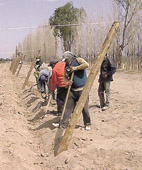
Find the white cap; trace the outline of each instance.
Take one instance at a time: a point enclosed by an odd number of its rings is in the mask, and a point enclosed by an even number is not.
[[[70,51],[65,51],[63,54],[63,58],[73,57],[75,55]]]

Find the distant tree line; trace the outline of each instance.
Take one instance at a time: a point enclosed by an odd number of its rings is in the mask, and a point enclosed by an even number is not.
[[[7,62],[12,60],[13,59],[5,58],[0,58],[0,63],[2,63]]]
[[[142,68],[142,47],[141,43],[142,37],[142,10],[141,12],[142,3],[138,0],[113,0],[113,7],[114,11],[111,17],[102,16],[91,19],[88,17],[86,11],[82,8],[75,8],[72,2],[69,2],[65,5],[55,10],[53,16],[50,17],[49,22],[39,26],[36,32],[30,32],[23,42],[18,44],[16,48],[16,51],[12,58],[16,57],[19,52],[26,56],[26,61],[31,62],[34,56],[37,55],[38,50],[42,50],[40,54],[42,59],[47,62],[52,58],[61,58],[62,54],[65,50],[70,50],[74,52],[78,56],[85,58],[90,64],[94,63],[97,56],[99,52],[101,46],[114,20],[115,21],[120,21],[121,25],[119,30],[108,53],[110,57],[117,66],[118,68],[123,69],[132,70],[130,69],[141,70]]]

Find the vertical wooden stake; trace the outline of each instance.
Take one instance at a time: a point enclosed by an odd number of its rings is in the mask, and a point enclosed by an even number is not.
[[[14,59],[11,66],[11,71],[13,74],[13,71],[15,67],[17,59],[17,57],[15,58]]]
[[[14,64],[15,60],[15,58],[13,58],[11,62],[10,69],[9,67],[10,71],[12,71],[12,68]]]
[[[93,66],[91,70],[86,83],[83,90],[79,100],[75,108],[72,116],[68,126],[66,129],[65,133],[61,140],[59,147],[56,154],[58,155],[59,154],[63,151],[67,150],[73,134],[74,129],[77,123],[77,121],[82,111],[90,92],[91,88],[99,70],[105,56],[111,44],[115,34],[118,28],[119,28],[120,22],[114,22],[104,42],[102,46],[99,54],[94,65]]]
[[[13,60],[11,64],[10,69],[13,73],[13,70],[15,66],[16,60],[18,56],[17,52],[18,53],[17,47],[16,45],[16,49],[15,54],[16,56],[17,57],[13,58]]]
[[[26,78],[22,87],[22,89],[24,89],[28,81],[33,68],[34,68],[34,66],[36,62],[36,57],[39,56],[40,52],[40,51],[39,49],[38,55],[34,57],[33,62],[32,60],[31,66],[28,73]]]
[[[12,74],[14,75],[18,67],[20,61],[22,57],[21,55],[20,55],[16,58],[15,63],[13,67]]]
[[[26,55],[24,55],[23,57],[22,55],[21,63],[17,72],[16,76],[18,76],[22,67],[24,59],[25,59]]]

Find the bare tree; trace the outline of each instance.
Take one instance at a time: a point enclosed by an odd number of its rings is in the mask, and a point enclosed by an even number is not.
[[[128,29],[134,17],[137,13],[139,10],[141,6],[141,2],[138,0],[114,0],[117,4],[119,8],[119,12],[122,22],[121,33],[122,33],[120,38],[119,51],[119,67],[122,68],[124,63],[123,58],[123,52],[125,48],[129,43],[132,39],[132,35],[130,34],[129,33]]]

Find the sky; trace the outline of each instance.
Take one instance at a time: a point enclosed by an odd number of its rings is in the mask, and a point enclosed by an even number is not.
[[[14,52],[19,42],[22,43],[30,31],[36,30],[38,26],[48,22],[50,16],[53,16],[55,10],[60,7],[65,5],[66,3],[71,1],[65,0],[0,0],[0,58],[10,58]],[[111,15],[112,7],[112,0],[72,0],[74,7],[80,8],[83,7],[89,15],[96,16],[101,15],[106,13],[107,14]],[[33,27],[35,28],[30,28]]]

